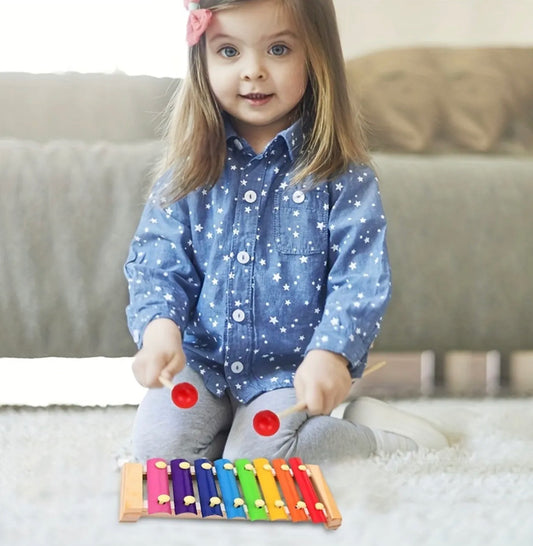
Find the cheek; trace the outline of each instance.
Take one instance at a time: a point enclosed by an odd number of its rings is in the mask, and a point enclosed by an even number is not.
[[[220,71],[215,67],[208,67],[208,79],[212,90],[217,100],[220,100],[224,95],[228,87],[227,78],[224,78]]]
[[[299,95],[301,100],[307,88],[308,80],[307,70],[303,69],[304,70],[294,71],[290,74],[290,78],[292,81],[291,86],[294,91],[294,95]]]
[[[293,64],[286,72],[286,76],[287,80],[293,88],[295,93],[299,93],[302,97],[307,88],[308,80],[308,74],[307,65],[303,57]]]
[[[306,91],[309,81],[308,73],[306,68],[302,70],[301,79],[301,97],[302,95],[302,98]]]

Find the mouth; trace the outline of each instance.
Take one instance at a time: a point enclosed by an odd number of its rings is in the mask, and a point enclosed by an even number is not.
[[[257,105],[264,104],[270,100],[273,96],[273,94],[255,93],[244,94],[239,96],[252,104]]]

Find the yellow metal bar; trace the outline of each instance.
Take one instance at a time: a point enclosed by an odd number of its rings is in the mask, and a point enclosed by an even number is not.
[[[266,503],[270,520],[287,520],[288,517],[284,502],[278,488],[272,471],[272,467],[266,458],[255,458],[253,462],[258,480]]]

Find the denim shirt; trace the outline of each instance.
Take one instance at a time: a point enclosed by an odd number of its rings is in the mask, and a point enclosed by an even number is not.
[[[136,343],[141,347],[143,332],[148,323],[157,318],[169,318],[181,329],[187,364],[202,375],[207,388],[218,397],[228,390],[239,401],[245,403],[264,392],[293,385],[294,372],[309,350],[322,349],[341,354],[348,360],[351,377],[359,377],[363,371],[368,350],[377,333],[390,296],[390,273],[386,245],[386,223],[375,173],[368,166],[353,164],[344,174],[313,189],[292,186],[290,172],[302,143],[301,126],[299,122],[276,136],[259,155],[227,125],[227,158],[223,174],[213,188],[194,191],[175,203],[160,205],[155,189],[150,196],[133,239],[125,268],[131,301],[126,311],[130,330]]]

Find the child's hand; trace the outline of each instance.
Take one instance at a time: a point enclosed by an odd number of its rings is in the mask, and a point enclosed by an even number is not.
[[[132,367],[135,378],[142,386],[150,388],[161,387],[159,380],[160,374],[170,380],[183,369],[186,363],[186,358],[183,350],[180,330],[174,322],[168,319],[156,319],[147,326],[143,338],[143,347],[136,355]]]
[[[329,351],[321,350],[312,350],[306,356],[295,373],[294,384],[298,401],[302,401],[306,403],[309,413],[314,415],[319,414],[328,414],[347,397],[351,387],[351,377],[347,367],[348,363],[343,356]]]

